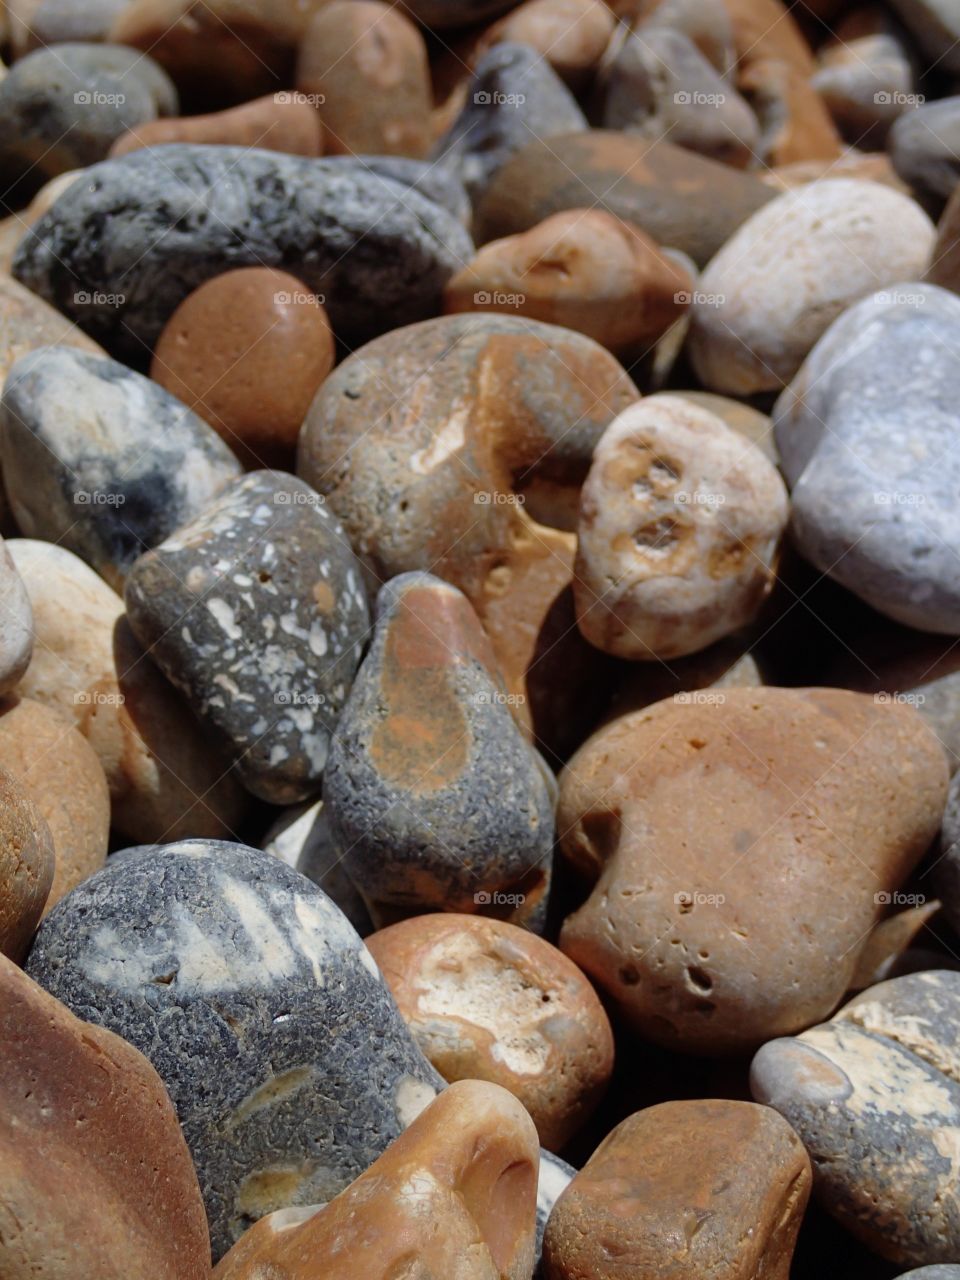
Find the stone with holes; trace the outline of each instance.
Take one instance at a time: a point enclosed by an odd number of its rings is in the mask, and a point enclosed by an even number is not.
[[[271,855],[232,843],[193,841],[128,850],[51,912],[38,935],[27,962],[30,975],[77,1014],[122,1036],[148,1057],[170,1093],[197,1168],[217,1258],[255,1221],[274,1209],[329,1201],[369,1166],[443,1085],[416,1047],[371,957],[345,918],[317,887]]]
[[[214,727],[228,746],[242,782],[256,795],[277,805],[302,800],[319,790],[334,724],[347,698],[367,631],[368,611],[358,563],[338,521],[326,508],[323,499],[300,480],[280,472],[259,471],[233,483],[197,517],[135,563],[128,579],[125,597],[131,629],[171,682],[183,691],[197,715]]]

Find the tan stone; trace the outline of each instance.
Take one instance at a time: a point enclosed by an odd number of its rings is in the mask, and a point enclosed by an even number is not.
[[[724,0],[732,23],[737,58],[741,68],[770,58],[784,62],[809,77],[815,69],[815,61],[811,50],[787,5],[780,0]]]
[[[91,354],[104,355],[102,348],[51,306],[10,277],[0,275],[0,386],[5,379],[14,362],[28,352],[44,346],[61,345],[73,347]]]
[[[637,228],[602,210],[580,209],[555,214],[527,232],[489,243],[479,250],[475,258],[448,282],[443,300],[446,313],[490,310],[530,317],[579,331],[612,350],[655,342],[687,308],[694,284],[689,274],[661,252],[653,240]]]
[[[671,1101],[634,1114],[616,1127],[562,1194],[549,1220],[544,1243],[545,1280],[744,1280],[788,1280],[795,1243],[812,1185],[811,1164],[802,1144],[787,1122],[769,1108],[747,1102],[720,1100]]]
[[[157,341],[150,376],[201,416],[250,467],[290,467],[301,424],[317,391],[333,367],[335,356],[333,336],[321,298],[309,291],[303,282],[284,272],[270,268],[250,267],[226,272],[206,282],[184,300],[170,318]]]
[[[314,16],[300,44],[296,73],[297,89],[306,94],[316,96],[327,151],[334,154],[387,154],[423,158],[430,146],[431,89],[426,44],[417,26],[395,7],[379,0],[334,0]]]
[[[536,49],[563,80],[577,91],[585,86],[607,47],[616,25],[615,18],[609,6],[600,0],[527,0],[493,25],[479,41],[478,53],[499,42],[518,42]]]
[[[16,779],[0,768],[0,953],[18,963],[22,961],[42,913],[53,880],[55,860],[52,838],[46,823]],[[3,1210],[0,1202],[0,1224],[3,1219]]]
[[[159,1076],[139,1052],[114,1033],[81,1021],[10,962],[0,957],[0,1275],[10,1280],[207,1280],[211,1263],[206,1218],[194,1169],[172,1105]]]
[[[308,101],[291,93],[282,92],[264,97],[227,110],[205,115],[159,119],[139,125],[116,140],[110,150],[110,157],[121,156],[145,147],[176,143],[244,146],[306,156],[319,156],[323,150],[322,129],[316,110]]]
[[[815,160],[835,160],[842,152],[842,140],[826,105],[805,73],[778,59],[755,59],[742,73],[739,80],[740,89],[749,100],[760,123],[761,132],[758,153],[765,166],[776,166]]]
[[[722,419],[729,427],[743,436],[759,448],[772,463],[778,464],[778,455],[771,416],[742,401],[710,392],[685,390],[672,393],[709,411]]]
[[[595,646],[620,657],[650,660],[680,657],[700,650],[752,622],[773,584],[779,543],[789,516],[787,491],[772,462],[716,415],[680,397],[660,394],[646,398],[620,415],[607,429],[597,446],[581,495],[574,591],[579,629]]]
[[[563,925],[560,946],[611,998],[630,1024],[655,1042],[690,1052],[734,1052],[803,1028],[830,1014],[848,987],[862,949],[887,900],[924,854],[940,824],[948,773],[942,747],[911,708],[840,690],[765,688],[726,690],[711,703],[672,699],[625,717],[595,734],[568,764],[561,777],[558,823],[565,855],[596,884],[588,901]]]
[[[503,921],[468,915],[438,914],[413,918],[372,934],[366,941],[414,1037],[426,1057],[448,1082],[474,1078],[503,1086],[523,1103],[538,1129],[541,1144],[558,1151],[584,1123],[599,1102],[612,1070],[614,1046],[608,1019],[589,981],[560,951],[532,933]]]
[[[535,1128],[521,1105],[502,1088],[477,1081],[464,1081],[444,1090],[368,1170],[323,1209],[276,1211],[253,1226],[214,1269],[213,1280],[392,1280],[432,1276],[446,1280],[528,1280],[532,1272],[539,1151]]]
[[[31,663],[17,692],[44,705],[74,723],[96,752],[109,784],[113,826],[136,843],[168,842],[190,837],[236,839],[246,806],[245,795],[229,769],[229,763],[181,697],[138,646],[126,622],[122,599],[90,567],[63,547],[26,539],[12,539],[8,546],[25,582],[34,609],[37,643]]]
[[[909,195],[911,190],[896,174],[889,157],[886,153],[859,153],[849,149],[838,158],[797,162],[772,168],[761,175],[761,180],[781,191],[789,190],[826,177],[848,177],[861,180],[877,182]]]

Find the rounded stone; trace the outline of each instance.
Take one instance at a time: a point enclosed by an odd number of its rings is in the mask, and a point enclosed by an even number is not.
[[[54,346],[67,346],[92,355],[104,355],[102,348],[59,312],[9,276],[0,274],[0,387],[4,383],[13,365],[24,355],[41,347]]]
[[[773,585],[779,544],[790,514],[786,490],[773,463],[718,416],[676,395],[651,395],[624,412],[607,429],[597,445],[581,495],[574,591],[579,629],[597,647],[621,657],[648,660],[678,658],[700,650],[752,622]]]
[[[109,792],[102,767],[89,743],[65,718],[34,700],[10,695],[0,705],[0,766],[16,779],[49,829],[55,854],[54,876],[46,904],[46,911],[103,866],[107,855],[110,817]]]
[[[9,961],[0,956],[0,1217],[5,1225],[0,1240],[0,1271],[7,1280],[73,1280],[94,1276],[110,1280],[207,1280],[210,1267],[209,1235],[196,1174],[164,1085],[146,1059],[122,1038],[77,1018]]]
[[[954,1135],[960,1119],[960,973],[941,969],[899,977],[864,991],[827,1021],[792,1039],[778,1039],[762,1046],[753,1061],[750,1075],[753,1097],[783,1114],[806,1146],[814,1167],[814,1193],[825,1210],[867,1247],[893,1263],[915,1267],[960,1257],[960,1196],[954,1176]]]
[[[91,43],[106,41],[114,22],[132,0],[41,0],[29,18],[29,26],[25,37],[27,49],[69,42]]]
[[[555,214],[529,231],[484,245],[473,259],[448,282],[444,294],[444,310],[448,313],[490,310],[521,315],[582,332],[613,351],[654,342],[683,314],[692,296],[693,280],[685,270],[659,250],[653,240],[638,228],[598,209],[577,209]]]
[[[121,135],[111,146],[109,154],[112,159],[146,147],[179,143],[194,144],[231,145],[260,148],[276,152],[313,157],[323,154],[322,128],[316,111],[309,101],[293,93],[274,93],[226,110],[204,115],[176,117],[147,122]]]
[[[401,10],[379,0],[333,0],[319,9],[307,27],[297,52],[296,88],[317,104],[327,153],[335,154],[363,154],[423,157],[429,149],[432,97],[427,48],[419,29]]]
[[[13,259],[18,245],[27,230],[83,172],[83,170],[70,170],[51,179],[43,185],[27,206],[0,221],[0,283],[3,287],[5,299],[11,288],[21,290],[38,304],[41,300],[17,284],[10,275]],[[60,313],[50,308],[60,329],[68,335],[72,329],[88,345],[86,349],[99,350],[96,344],[69,324]],[[70,346],[70,337],[64,337],[62,341]],[[78,339],[72,345],[82,345]]]
[[[957,154],[960,143],[960,94],[919,105],[901,115],[891,129],[886,142],[896,173],[907,183],[925,193],[946,199],[952,194],[960,180],[960,159]]]
[[[616,20],[609,6],[601,0],[525,0],[491,27],[481,39],[481,49],[500,42],[518,43],[534,48],[566,83],[576,90],[586,87],[615,30]]]
[[[7,544],[0,537],[0,695],[9,692],[22,678],[30,663],[34,645],[34,622],[30,599]]]
[[[396,1000],[401,1013],[425,1056],[448,1082],[467,1079],[485,1080],[506,1088],[521,1101],[537,1127],[541,1143],[553,1150],[560,1149],[589,1118],[602,1096],[613,1067],[614,1042],[608,1019],[589,981],[561,952],[533,934],[503,921],[472,916],[436,914],[409,919],[373,934],[366,942]]]
[[[339,720],[324,778],[324,797],[334,843],[377,924],[390,923],[391,916],[435,910],[509,915],[520,923],[542,917],[549,881],[554,832],[552,799],[543,764],[514,722],[510,698],[500,683],[489,642],[466,597],[452,585],[424,572],[395,577],[379,593],[374,636]]]
[[[209,505],[213,498],[241,469],[236,457],[204,422],[157,384],[115,361],[62,346],[39,349],[22,356],[8,374],[0,404],[0,455],[8,497],[19,527],[26,536],[56,542],[79,555],[115,587],[121,588],[126,574],[137,557]]]
[[[796,1134],[774,1111],[747,1102],[720,1100],[682,1100],[651,1107],[623,1120],[597,1149],[560,1198],[548,1224],[544,1244],[544,1280],[629,1280],[641,1276],[669,1276],[671,1280],[723,1280],[735,1276],[788,1280],[794,1247],[811,1189],[810,1162]],[[735,1165],[738,1177],[727,1176]]]
[[[233,843],[188,841],[128,851],[67,898],[44,922],[28,959],[28,973],[76,1014],[119,1034],[148,1057],[170,1094],[196,1167],[211,1229],[214,1258],[218,1258],[259,1218],[272,1210],[330,1201],[371,1164],[441,1088],[443,1083],[416,1048],[371,957],[347,921],[319,889],[274,857]]]
[[[848,40],[838,38],[828,43],[819,55],[820,68],[811,83],[826,104],[838,126],[853,143],[861,146],[882,145],[894,121],[917,100],[910,54],[903,42],[890,32],[879,31]]]
[[[125,619],[123,600],[79,558],[52,543],[13,538],[7,545],[26,587],[34,612],[37,642],[31,663],[19,685],[18,694],[43,704],[74,724],[92,746],[104,770],[110,793],[112,827],[128,838],[144,842],[181,839],[188,835],[212,838],[227,837],[239,829],[246,805],[244,793],[229,771],[229,762],[180,697],[138,646]]]
[[[438,312],[443,284],[474,251],[464,227],[445,210],[412,188],[380,175],[362,163],[325,160],[236,147],[175,144],[162,148],[149,148],[95,165],[83,183],[73,184],[24,236],[14,259],[14,275],[110,348],[141,361],[180,302],[202,283],[228,269],[254,265],[283,268],[303,281],[311,291],[323,294],[337,336],[354,345],[390,327],[406,324]]]
[[[217,275],[187,297],[171,316],[157,342],[150,370],[152,378],[206,421],[242,459],[257,467],[291,463],[301,425],[316,392],[335,364],[334,340],[322,301],[294,276],[274,269],[250,267]]]
[[[708,699],[681,694],[605,726],[578,751],[561,774],[558,819],[562,851],[593,887],[588,901],[564,923],[559,945],[610,998],[621,1016],[647,1039],[681,1052],[734,1053],[803,1028],[832,1012],[847,988],[872,927],[885,912],[889,897],[918,863],[938,830],[946,792],[947,768],[941,745],[911,708],[842,690],[761,688],[715,690]]]
[[[24,957],[42,914],[53,881],[55,854],[49,828],[23,788],[10,773],[0,767],[0,953],[19,964]]]
[[[829,179],[785,193],[750,218],[712,260],[701,276],[691,313],[689,348],[695,370],[707,389],[738,396],[779,389],[792,378],[815,343],[848,306],[880,287],[921,276],[933,247],[934,229],[924,211],[907,197],[878,184],[846,179]]]
[[[672,393],[709,411],[722,419],[728,426],[751,442],[774,464],[779,464],[772,419],[769,415],[740,400],[703,391],[678,390]]]
[[[135,563],[127,580],[125,599],[131,630],[170,681],[185,695],[192,710],[219,733],[246,789],[270,803],[289,805],[319,791],[333,729],[349,692],[368,627],[368,611],[358,564],[341,527],[318,494],[300,480],[280,472],[257,471],[233,483],[197,517]]]

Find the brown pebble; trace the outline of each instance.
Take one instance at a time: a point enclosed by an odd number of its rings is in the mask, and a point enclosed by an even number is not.
[[[495,43],[514,42],[527,45],[537,50],[559,76],[576,91],[585,87],[605,51],[616,26],[616,20],[609,6],[601,0],[527,0],[494,24],[480,40],[477,51],[478,56]]]
[[[769,167],[816,160],[834,161],[841,155],[843,144],[826,104],[814,88],[809,78],[789,63],[775,59],[754,59],[740,76],[740,88],[750,101],[761,125],[761,138],[758,149],[761,160]]]
[[[321,124],[316,111],[308,101],[294,94],[282,92],[260,98],[231,109],[205,115],[159,119],[140,125],[119,137],[111,146],[110,157],[116,157],[150,146],[179,143],[244,146],[306,156],[319,156],[323,149]]]
[[[737,58],[741,68],[766,59],[774,59],[785,63],[806,77],[812,76],[816,66],[814,56],[791,11],[781,0],[723,0],[732,23]]]
[[[55,860],[52,838],[46,823],[16,779],[4,769],[0,769],[0,953],[18,963],[22,961],[43,911],[53,879]]]

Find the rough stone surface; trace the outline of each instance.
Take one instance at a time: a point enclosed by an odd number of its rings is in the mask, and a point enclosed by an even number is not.
[[[374,636],[337,726],[324,779],[324,796],[334,842],[377,923],[389,923],[390,913],[415,914],[427,910],[492,913],[530,922],[543,912],[548,887],[554,832],[552,799],[542,763],[515,724],[487,637],[463,593],[425,572],[398,576],[380,591]]]
[[[34,613],[37,642],[29,668],[18,686],[18,694],[41,703],[73,723],[95,750],[109,784],[112,826],[124,836],[140,842],[171,841],[189,836],[228,838],[238,830],[244,814],[246,796],[229,770],[229,762],[178,694],[139,647],[124,616],[124,601],[86,564],[61,546],[27,539],[11,539],[7,545],[26,586]]]
[[[22,787],[11,774],[0,768],[0,953],[17,963],[22,962],[45,905],[54,876],[55,852],[48,826]],[[2,1192],[0,1192],[0,1220],[4,1212]]]
[[[266,96],[230,109],[204,115],[177,117],[152,121],[139,125],[118,137],[110,149],[110,156],[115,158],[146,147],[179,143],[245,146],[297,155],[315,157],[323,153],[322,129],[317,112],[308,100],[289,93],[279,93]]]
[[[306,803],[284,810],[267,831],[262,842],[263,851],[271,853],[318,885],[344,914],[361,937],[366,937],[374,928],[362,896],[347,873],[342,856],[334,843],[324,802],[320,800]]]
[[[149,1058],[170,1093],[198,1172],[217,1259],[258,1219],[274,1209],[329,1201],[370,1165],[443,1085],[416,1048],[372,959],[347,921],[318,888],[268,854],[224,842],[187,841],[129,851],[68,898],[45,922],[30,953],[27,972],[78,1015],[120,1034]]]
[[[4,287],[4,298],[12,287],[20,290],[39,305],[42,301],[27,290],[23,290],[10,276],[13,258],[18,244],[28,229],[78,177],[84,170],[70,170],[53,178],[44,184],[27,206],[0,220],[0,279]],[[87,349],[99,349],[95,343],[66,322],[63,316],[43,303],[44,308],[52,312],[62,330],[68,332],[72,329],[89,345]],[[62,340],[69,344],[69,337]],[[74,345],[81,345],[78,340]]]
[[[214,1280],[255,1280],[263,1275],[282,1276],[287,1280],[313,1280],[321,1258],[324,1280],[390,1280],[403,1274],[464,1280],[528,1280],[533,1264],[538,1153],[535,1131],[523,1108],[502,1089],[476,1080],[452,1086],[431,1104],[364,1174],[329,1205],[306,1215],[277,1212],[250,1230],[214,1270]]]
[[[775,406],[775,432],[786,478],[791,488],[793,537],[806,558],[881,612],[911,627],[954,635],[960,632],[960,577],[957,572],[960,532],[956,496],[960,466],[956,442],[957,363],[952,359],[960,334],[960,299],[932,285],[909,284],[875,294],[847,311],[826,333]]]
[[[655,395],[626,410],[607,429],[597,446],[581,495],[574,591],[579,629],[597,647],[621,657],[652,660],[681,657],[704,648],[752,622],[772,586],[779,542],[788,522],[787,492],[773,464],[718,416],[675,395]]]
[[[870,988],[845,1006],[829,1021],[794,1038],[770,1041],[756,1054],[750,1071],[753,1097],[782,1113],[803,1140],[813,1163],[815,1192],[823,1207],[872,1250],[900,1265],[917,1266],[947,1261],[960,1255],[960,1202],[955,1175],[955,1134],[960,1118],[960,973],[944,970],[911,974]]]
[[[719,1100],[672,1101],[631,1115],[611,1132],[560,1198],[548,1225],[544,1245],[545,1280],[629,1280],[641,1276],[662,1276],[674,1280],[744,1280],[755,1277],[788,1280],[795,1242],[811,1188],[810,1162],[796,1134],[773,1111],[747,1102]]]
[[[697,375],[710,390],[738,396],[779,389],[795,375],[803,360],[834,319],[857,300],[885,286],[922,276],[933,246],[934,228],[923,211],[911,199],[877,184],[847,179],[829,179],[785,193],[747,221],[710,263],[700,279],[691,312],[690,353]]]
[[[911,708],[840,690],[763,688],[719,690],[706,700],[679,696],[622,718],[593,735],[561,774],[558,826],[563,851],[594,886],[590,898],[562,927],[560,947],[605,991],[624,1018],[647,1039],[686,1052],[730,1052],[754,1047],[777,1034],[790,1034],[829,1014],[843,996],[871,927],[884,914],[886,901],[921,858],[938,829],[946,792],[947,768],[941,747]]]
[[[0,1223],[0,1271],[7,1280],[80,1280],[207,1280],[210,1262],[209,1237],[196,1174],[163,1083],[144,1057],[120,1037],[78,1019],[9,961],[0,956]]]
[[[673,393],[711,412],[722,419],[729,427],[743,436],[758,448],[774,465],[779,463],[771,416],[739,400],[709,392],[684,390]]]
[[[613,1036],[604,1010],[588,980],[562,953],[543,940],[504,921],[469,916],[436,914],[407,920],[373,934],[366,941],[412,1033],[427,1058],[447,1081],[474,1079],[499,1084],[518,1097],[534,1121],[543,1145],[559,1150],[591,1115],[602,1095],[613,1067]]]
[[[406,188],[410,188],[426,199],[440,206],[466,227],[470,225],[472,217],[470,199],[460,179],[451,167],[403,156],[364,156],[333,156],[328,158],[327,165],[334,172],[341,168],[353,172],[371,173],[396,182]]]
[[[8,693],[18,683],[30,664],[34,643],[34,623],[30,599],[7,544],[0,537],[0,694]]]
[[[22,533],[63,545],[89,563],[112,585],[119,588],[135,559],[206,507],[241,468],[235,456],[206,424],[157,384],[114,361],[66,347],[35,350],[21,357],[8,374],[0,404],[0,452],[8,498]]]
[[[224,146],[208,147],[179,144],[159,150],[149,148],[93,167],[83,184],[74,184],[27,233],[15,256],[14,275],[109,347],[141,360],[181,301],[204,281],[230,268],[254,265],[282,267],[302,279],[311,291],[324,294],[335,331],[353,344],[386,328],[409,323],[438,310],[443,283],[473,252],[466,230],[444,210],[416,193],[357,165]],[[77,304],[78,290],[110,299],[110,303]]]
[[[920,191],[947,199],[960,181],[960,95],[924,103],[904,113],[893,126],[888,136],[888,148],[895,169],[903,180]]]
[[[131,629],[170,681],[185,694],[192,709],[223,736],[244,786],[261,798],[280,805],[305,799],[319,789],[334,725],[346,700],[368,627],[368,612],[358,564],[340,525],[317,494],[295,476],[261,470],[233,483],[200,515],[136,562],[128,578],[125,597]]]

